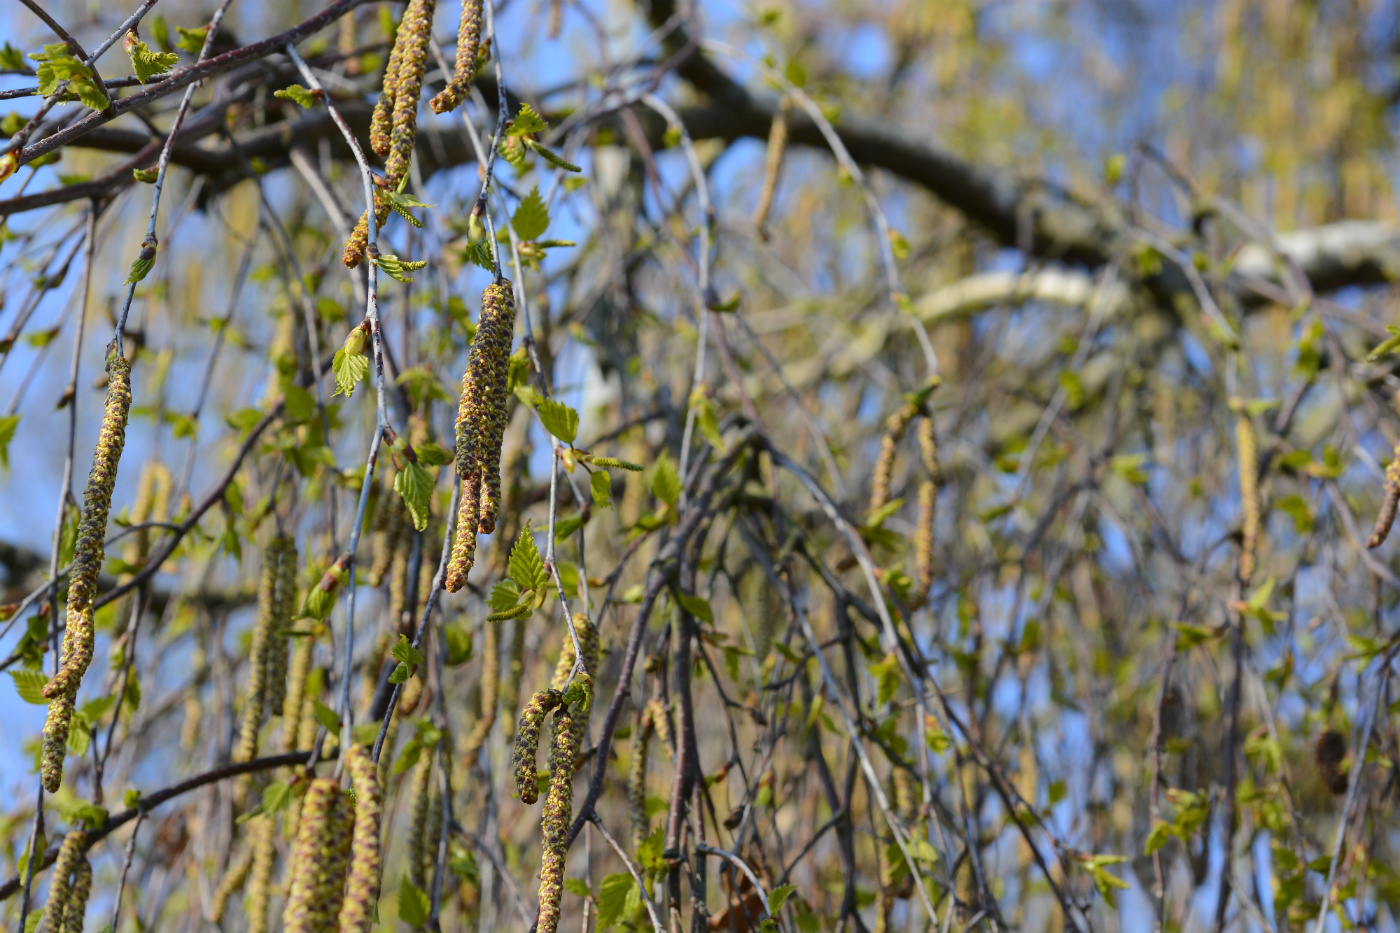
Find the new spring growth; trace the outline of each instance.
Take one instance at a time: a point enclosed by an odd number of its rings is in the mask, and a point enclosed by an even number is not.
[[[234,761],[249,761],[257,756],[259,734],[267,709],[267,692],[269,659],[276,625],[278,566],[278,546],[274,544],[265,550],[258,591],[258,613],[253,633],[250,655],[250,672],[239,743],[234,754]]]
[[[253,852],[244,899],[244,909],[247,933],[267,933],[269,908],[272,894],[272,878],[276,857],[276,823],[271,815],[260,815],[254,819],[251,831]]]
[[[581,739],[591,697],[591,692],[585,675],[580,677],[565,695],[554,716],[550,761],[550,779],[548,793],[542,812],[542,859],[540,872],[539,907],[537,926],[538,933],[556,933],[559,924],[569,826],[572,818],[573,779],[581,746]]]
[[[934,573],[933,554],[935,513],[938,487],[941,482],[941,472],[938,465],[935,431],[932,419],[926,415],[920,421],[918,427],[918,440],[926,477],[919,485],[919,512],[915,539],[918,594],[927,594],[933,582]]]
[[[456,424],[456,463],[462,486],[455,539],[445,584],[448,592],[457,592],[465,583],[474,561],[477,533],[486,534],[494,531],[500,498],[500,454],[507,418],[507,385],[515,316],[512,285],[502,277],[484,290],[478,325],[469,354]]]
[[[323,622],[333,607],[337,591],[347,580],[350,555],[346,554],[340,556],[325,572],[318,584],[308,592],[301,614],[301,618],[312,618]]]
[[[375,763],[365,747],[354,742],[346,750],[345,763],[353,781],[355,796],[354,823],[349,874],[343,901],[339,914],[339,933],[367,933],[375,916],[379,893],[382,863],[380,836],[383,798]]]
[[[250,873],[252,858],[250,849],[246,846],[240,848],[234,860],[228,867],[213,894],[209,913],[211,922],[221,924],[230,898],[244,887]]]
[[[366,353],[367,344],[370,334],[370,324],[366,321],[359,324],[349,332],[342,347],[338,349],[333,359],[332,368],[337,387],[336,394],[344,394],[347,398],[352,396],[357,385],[369,375],[370,363]]]
[[[878,513],[889,501],[890,486],[897,449],[910,423],[924,413],[929,396],[940,383],[939,378],[935,376],[919,390],[906,396],[904,405],[887,419],[885,433],[882,437],[880,450],[872,476],[870,510],[872,514]]]
[[[64,757],[79,684],[91,661],[95,642],[93,607],[98,574],[104,558],[104,541],[113,490],[123,446],[131,399],[129,362],[117,354],[109,359],[107,369],[109,376],[104,416],[85,493],[72,566],[67,607],[67,621],[59,672],[43,687],[43,696],[51,701],[45,726],[41,759],[42,782],[46,790],[53,793],[61,783]]]
[[[496,709],[499,697],[499,643],[501,635],[501,622],[488,619],[483,628],[480,691],[480,713],[471,730],[462,741],[463,756],[462,760],[468,768],[475,762],[496,721]]]
[[[1366,542],[1367,549],[1374,549],[1385,541],[1394,523],[1400,503],[1400,441],[1397,441],[1392,453],[1392,458],[1386,469],[1383,498],[1372,533]]]
[[[536,692],[522,711],[517,729],[513,758],[513,764],[518,792],[522,803],[533,804],[538,800],[537,769],[537,754],[540,732],[545,716],[560,705],[563,695],[561,691],[551,689]]]
[[[628,801],[634,853],[639,850],[649,833],[649,823],[646,808],[646,780],[651,739],[655,731],[651,706],[649,702],[639,711],[628,774]]]
[[[480,45],[481,21],[483,9],[482,0],[463,0],[460,17],[454,74],[447,86],[429,102],[431,107],[436,114],[448,113],[458,107],[469,91],[477,68]]]
[[[86,834],[85,830],[75,829],[66,834],[55,862],[48,902],[44,912],[49,933],[81,933],[91,883],[92,871],[84,853]]]
[[[426,890],[428,872],[431,859],[429,852],[432,846],[429,836],[429,812],[432,796],[432,780],[435,755],[423,754],[414,770],[410,790],[411,807],[408,845],[409,879],[417,888]]]
[[[1238,454],[1238,469],[1242,516],[1241,521],[1242,540],[1239,562],[1239,577],[1242,584],[1248,586],[1255,568],[1258,538],[1260,526],[1260,506],[1257,469],[1258,459],[1256,439],[1253,424],[1243,406],[1231,405],[1237,407],[1236,434]]]
[[[768,240],[767,221],[775,194],[788,139],[788,128],[786,114],[788,107],[788,100],[785,95],[773,118],[767,143],[764,175],[758,201],[752,217],[752,223],[761,239]]]
[[[278,568],[273,623],[268,658],[268,669],[265,706],[267,716],[283,713],[287,687],[290,650],[288,628],[295,612],[297,551],[294,539],[290,536],[278,536],[272,543],[271,549],[275,551]]]
[[[158,251],[158,238],[152,234],[143,240],[142,247],[137,258],[131,265],[128,277],[123,284],[133,284],[138,283],[144,279],[152,268]]]
[[[334,928],[341,906],[344,878],[351,847],[353,806],[333,779],[317,778],[311,782],[302,804],[301,816],[291,858],[290,884],[283,919],[285,933],[328,933]]]

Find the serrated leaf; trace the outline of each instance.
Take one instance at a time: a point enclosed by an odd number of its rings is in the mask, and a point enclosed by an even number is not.
[[[529,104],[522,103],[520,110],[507,129],[507,136],[519,137],[528,134],[543,132],[548,129],[548,125],[533,109]]]
[[[274,782],[266,787],[262,793],[262,809],[265,814],[271,815],[287,808],[292,800],[292,790],[289,784],[282,782]]]
[[[402,662],[415,666],[423,663],[425,659],[421,651],[413,645],[404,634],[400,634],[398,642],[391,648],[391,656]]]
[[[349,355],[342,346],[334,356],[332,366],[337,389],[335,395],[344,394],[347,398],[352,396],[357,385],[368,377],[370,367],[368,359],[359,354]]]
[[[636,883],[629,872],[605,875],[600,884],[597,901],[598,905],[598,930],[607,930],[626,917],[626,906],[628,897]]]
[[[411,461],[404,464],[404,468],[395,476],[394,489],[402,498],[412,518],[415,529],[419,531],[425,530],[428,524],[430,500],[434,483],[432,478],[420,464]]]
[[[430,905],[430,899],[427,893],[413,884],[408,877],[402,877],[398,898],[398,910],[399,918],[413,927],[420,927],[424,925],[429,917]]]
[[[586,898],[592,895],[586,882],[578,878],[569,878],[564,880],[563,885],[565,890],[581,898]]]
[[[285,88],[274,92],[274,97],[281,99],[291,100],[303,108],[313,108],[318,100],[315,92],[299,84],[293,84]]]
[[[582,515],[573,515],[556,521],[554,532],[555,541],[560,542],[564,541],[581,528],[584,522]]]
[[[549,433],[563,442],[571,445],[576,438],[579,421],[579,415],[573,408],[555,399],[540,397],[537,392],[534,399],[536,410],[542,424]]]
[[[396,280],[402,283],[410,283],[414,281],[413,277],[406,275],[406,272],[420,270],[426,266],[427,260],[408,261],[402,260],[394,254],[381,254],[377,257],[371,256],[370,258],[378,268]]]
[[[313,701],[313,714],[317,722],[333,734],[338,734],[341,726],[340,717],[329,707],[318,701]]]
[[[528,519],[511,553],[508,568],[509,575],[520,591],[537,590],[544,586],[549,578],[536,545]]]
[[[391,673],[388,679],[388,683],[397,685],[406,682],[412,674],[412,670],[408,664],[400,662]]]
[[[192,54],[198,54],[202,49],[209,27],[205,26],[195,28],[175,27],[179,37],[175,42],[175,47]]]
[[[42,689],[49,680],[41,671],[11,668],[8,672],[13,680],[17,692],[22,700],[28,703],[36,705],[47,706],[50,701],[42,696]]]
[[[774,888],[770,893],[768,897],[768,910],[770,914],[776,916],[779,912],[783,905],[796,890],[796,886],[792,884],[785,884]]]
[[[673,506],[678,502],[681,491],[681,480],[676,466],[664,451],[654,465],[651,480],[651,490],[655,496],[668,504]]]
[[[714,619],[711,607],[707,600],[697,595],[686,593],[679,593],[676,598],[682,608],[691,615],[707,623],[713,623]]]
[[[610,508],[612,504],[611,485],[610,475],[604,470],[597,470],[590,474],[590,482],[593,504],[601,508]]]
[[[453,462],[455,454],[432,442],[427,442],[414,446],[419,462],[428,466],[440,466]]]
[[[520,597],[520,590],[512,579],[506,579],[494,585],[488,600],[488,606],[495,612],[504,612],[513,608],[518,604]]]
[[[123,284],[134,284],[138,283],[144,279],[150,271],[154,262],[153,258],[145,258],[139,257],[132,262],[128,276]]]
[[[127,49],[136,76],[143,86],[153,78],[167,73],[178,63],[179,57],[176,52],[157,52],[149,48],[146,43],[134,37],[134,32],[127,37],[130,42]]]
[[[536,240],[546,232],[549,221],[548,211],[536,185],[520,203],[512,217],[511,223],[517,236],[521,239],[529,241]]]

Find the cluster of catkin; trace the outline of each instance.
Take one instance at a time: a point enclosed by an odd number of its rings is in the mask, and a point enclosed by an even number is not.
[[[373,112],[370,130],[370,145],[375,153],[385,159],[385,175],[388,188],[395,191],[407,175],[416,137],[417,109],[427,62],[435,0],[410,0],[399,26],[383,80],[381,95]],[[360,219],[345,246],[342,263],[353,269],[363,260],[368,242],[368,220],[366,212]],[[387,218],[389,208],[375,192],[376,223],[381,226]]]
[[[50,700],[41,753],[41,773],[44,789],[55,793],[61,783],[68,736],[80,682],[92,659],[95,645],[94,602],[98,575],[104,558],[104,541],[112,494],[125,441],[125,433],[131,400],[130,363],[118,354],[107,361],[108,382],[104,416],[85,493],[72,566],[67,606],[67,620],[59,672],[43,687],[43,696]]]
[[[456,423],[456,467],[462,483],[455,538],[445,583],[448,592],[456,592],[464,585],[475,558],[476,535],[494,532],[501,495],[500,458],[507,417],[507,381],[515,317],[515,308],[511,281],[500,277],[484,290],[477,330],[470,348]]]
[[[919,515],[915,539],[917,578],[916,590],[920,597],[927,593],[933,581],[934,568],[933,560],[934,522],[938,487],[943,481],[938,463],[936,437],[932,416],[927,406],[928,397],[938,384],[936,378],[907,401],[903,407],[888,418],[872,478],[870,513],[877,513],[889,502],[891,482],[897,450],[911,423],[917,422],[918,444],[925,475],[919,486]]]
[[[646,809],[646,788],[649,754],[652,737],[659,738],[668,755],[672,754],[671,719],[663,700],[658,696],[649,700],[639,712],[629,770],[628,785],[628,800],[634,853],[640,849],[649,834],[650,827]]]
[[[292,537],[278,536],[266,547],[258,592],[258,614],[252,638],[249,683],[238,747],[235,751],[235,761],[250,761],[258,755],[260,729],[269,717],[284,712],[289,668],[289,649],[287,629],[296,604],[296,548]],[[295,724],[289,721],[287,727],[295,730]]]
[[[431,100],[430,105],[435,113],[442,114],[454,110],[464,99],[470,90],[477,66],[480,47],[483,0],[463,0],[460,17],[454,74],[446,87]]]
[[[55,862],[48,902],[44,912],[45,930],[49,933],[82,933],[85,913],[92,882],[92,868],[85,855],[86,833],[82,830],[73,830],[66,835]]]
[[[538,933],[556,933],[559,922],[568,831],[572,817],[573,778],[576,773],[586,727],[589,704],[587,689],[589,674],[581,673],[578,678],[586,685],[582,699],[578,699],[578,683],[568,685],[577,660],[572,638],[567,632],[550,689],[536,693],[523,710],[517,730],[513,762],[518,792],[523,803],[534,804],[538,798],[536,763],[540,732],[545,716],[554,711],[550,756],[550,778],[542,815],[542,856],[540,873],[539,910],[536,927]],[[585,614],[574,616],[574,630],[578,637],[585,672],[594,670],[597,664],[598,644],[596,629]]]

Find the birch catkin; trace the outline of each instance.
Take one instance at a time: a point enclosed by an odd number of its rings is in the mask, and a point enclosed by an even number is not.
[[[130,363],[118,354],[108,361],[107,371],[109,375],[104,416],[85,493],[71,573],[67,609],[67,623],[59,672],[43,687],[43,696],[51,701],[45,728],[41,759],[42,784],[51,793],[61,784],[63,763],[78,686],[91,661],[95,642],[93,607],[98,574],[104,558],[104,538],[131,402]]]
[[[499,644],[503,622],[486,621],[483,627],[480,684],[480,715],[462,743],[464,764],[469,769],[476,760],[495,723],[499,692]]]
[[[457,469],[463,483],[455,538],[445,583],[448,592],[456,592],[464,585],[474,561],[477,535],[494,531],[501,493],[500,460],[506,420],[507,380],[515,316],[512,284],[503,277],[485,289],[476,333],[469,354],[457,420]]]
[[[550,762],[551,771],[549,789],[542,813],[543,852],[540,873],[538,933],[556,933],[559,924],[568,832],[572,816],[573,777],[580,748],[576,737],[581,733],[575,718],[582,718],[583,713],[574,711],[571,704],[562,704],[557,710],[554,717]]]
[[[918,424],[918,438],[921,456],[927,476],[919,485],[919,513],[915,539],[918,593],[921,599],[927,596],[934,579],[933,551],[937,493],[941,477],[937,459],[937,451],[934,425],[931,417],[926,412]]]
[[[432,110],[439,114],[450,112],[459,106],[470,90],[476,69],[480,45],[481,20],[483,9],[482,0],[463,0],[460,18],[454,74],[448,85],[429,102]]]
[[[353,808],[335,781],[329,778],[317,778],[311,782],[303,801],[299,827],[293,850],[289,893],[283,917],[284,933],[329,933],[334,927],[341,906],[343,883],[351,845]]]
[[[339,933],[368,933],[379,896],[382,862],[380,828],[383,806],[383,797],[375,762],[363,746],[354,742],[346,751],[345,764],[352,778],[355,793],[354,824],[349,875],[343,902],[339,914]]]
[[[526,804],[534,804],[538,799],[537,772],[537,754],[540,732],[545,716],[561,704],[562,692],[555,690],[544,690],[536,693],[526,705],[522,712],[516,734],[513,762],[517,786],[521,801]]]
[[[421,890],[426,890],[429,859],[427,852],[428,819],[432,792],[433,754],[423,754],[414,770],[410,792],[411,807],[408,846],[408,870],[410,881]]]
[[[62,929],[75,893],[70,879],[77,870],[80,862],[85,862],[84,851],[86,833],[81,830],[74,830],[66,834],[54,864],[52,880],[45,912],[51,930],[55,933]]]
[[[919,407],[911,402],[887,419],[886,430],[881,440],[881,448],[872,475],[870,512],[877,512],[889,502],[890,484],[898,445],[912,420],[919,414]]]
[[[55,927],[55,933],[83,933],[86,909],[91,889],[93,873],[90,862],[85,856],[80,855],[74,868],[72,880],[61,924]]]
[[[276,854],[275,843],[275,823],[271,816],[261,815],[255,818],[251,827],[252,854],[244,898],[244,909],[247,933],[266,933],[268,926],[268,916]]]
[[[649,834],[649,823],[646,811],[646,784],[649,750],[654,729],[651,705],[647,704],[641,710],[638,716],[628,778],[628,798],[633,850],[635,855]]]
[[[1241,412],[1236,421],[1236,432],[1239,462],[1238,467],[1242,515],[1242,540],[1239,564],[1239,575],[1241,583],[1247,587],[1252,577],[1255,568],[1260,519],[1260,504],[1258,486],[1257,466],[1258,462],[1256,440],[1253,425],[1247,414]]]
[[[286,695],[282,709],[282,729],[284,750],[289,753],[300,750],[298,739],[298,733],[306,698],[306,689],[312,664],[315,638],[307,637],[296,638],[296,645],[292,655]]]
[[[276,543],[266,549],[260,578],[258,598],[258,615],[254,629],[250,654],[250,672],[239,743],[234,756],[234,761],[250,761],[257,756],[259,735],[267,707],[267,690],[270,652],[277,607],[278,555]]]
[[[578,613],[573,616],[574,626],[583,654],[583,672],[592,675],[596,673],[599,650],[597,630],[586,614]],[[560,655],[551,683],[553,689],[562,693],[568,686],[575,662],[574,638],[566,630]],[[573,722],[576,733],[573,738],[575,746],[581,748],[586,728],[586,716],[574,716]]]
[[[290,640],[286,633],[297,607],[296,565],[297,551],[294,539],[289,536],[278,536],[273,543],[277,557],[277,574],[273,624],[271,631],[267,667],[266,708],[268,716],[282,713],[285,701],[289,668]]]
[[[1386,469],[1382,503],[1372,533],[1366,542],[1367,549],[1373,549],[1379,546],[1386,540],[1394,523],[1400,504],[1400,441],[1397,441],[1392,453],[1392,458]]]
[[[213,895],[209,912],[209,920],[215,924],[221,924],[230,897],[244,887],[248,879],[252,862],[251,850],[245,845],[239,849],[234,861],[229,865]]]
[[[758,201],[752,218],[752,222],[762,240],[768,240],[767,222],[776,190],[788,137],[785,99],[784,104],[774,115],[770,128],[766,151],[764,175]]]

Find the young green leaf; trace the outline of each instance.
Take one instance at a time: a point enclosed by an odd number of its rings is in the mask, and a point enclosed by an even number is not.
[[[520,137],[527,134],[543,132],[548,129],[548,125],[533,109],[529,104],[522,103],[520,110],[517,115],[511,122],[507,130],[507,136]]]
[[[453,462],[455,454],[432,442],[425,442],[414,447],[420,463],[429,466],[440,466]]]
[[[315,106],[318,96],[317,92],[298,84],[294,84],[274,92],[274,97],[287,100],[291,100],[303,108],[311,108]]]
[[[611,485],[610,475],[605,470],[596,470],[590,476],[590,482],[593,504],[602,508],[610,508],[612,504]]]
[[[134,32],[128,34],[127,50],[136,76],[143,86],[153,78],[167,73],[178,63],[179,57],[175,52],[157,52],[149,48],[146,43],[135,37]]]
[[[343,394],[347,397],[351,397],[357,385],[368,377],[370,367],[369,360],[361,354],[347,354],[346,349],[342,347],[337,350],[333,360],[332,367],[337,387],[336,395]]]
[[[512,226],[517,236],[523,240],[537,240],[546,231],[549,221],[548,211],[536,185],[520,203],[511,219]]]
[[[548,579],[543,562],[535,543],[529,520],[527,520],[511,553],[508,568],[509,576],[521,591],[538,589],[544,585]]]
[[[333,734],[338,734],[341,726],[340,717],[329,707],[318,701],[313,701],[313,715],[317,722]]]
[[[783,905],[796,890],[796,886],[792,884],[785,884],[774,888],[770,893],[768,897],[768,910],[770,914],[776,916],[780,911]]]
[[[48,705],[49,700],[43,697],[42,689],[49,679],[40,671],[12,668],[8,672],[13,680],[17,692],[22,700],[28,703],[36,705]]]
[[[579,414],[572,408],[556,399],[540,397],[537,392],[535,396],[535,407],[542,424],[549,433],[565,443],[572,444],[578,434]]]
[[[681,480],[676,466],[664,451],[654,465],[651,481],[651,490],[656,497],[671,506],[675,506],[679,499],[681,491]]]
[[[402,879],[398,897],[398,913],[401,920],[413,927],[417,928],[423,926],[428,919],[431,903],[427,893],[413,884],[405,875]]]
[[[423,531],[427,527],[431,495],[434,483],[432,478],[420,464],[411,461],[404,464],[404,468],[395,476],[394,489],[402,498],[411,516],[416,530]]]
[[[598,898],[598,930],[607,930],[626,917],[626,907],[629,895],[635,886],[635,882],[629,871],[606,875],[600,883]]]
[[[177,26],[176,30],[179,36],[175,43],[175,47],[192,54],[197,54],[201,51],[209,29],[207,25],[202,27],[188,28]]]
[[[398,642],[391,648],[391,656],[400,661],[415,666],[423,663],[425,659],[421,651],[412,645],[405,635],[400,634]]]

